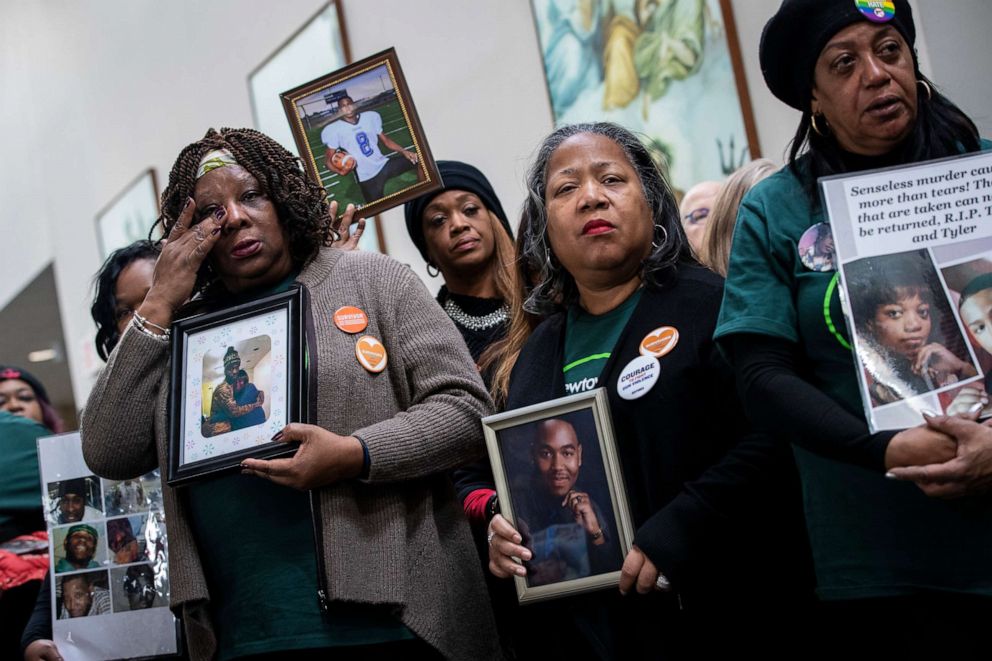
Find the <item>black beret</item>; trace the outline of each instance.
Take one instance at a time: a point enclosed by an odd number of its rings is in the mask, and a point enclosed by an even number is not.
[[[488,210],[495,214],[511,239],[513,238],[513,233],[504,210],[493,188],[483,173],[473,166],[461,161],[436,161],[442,180],[442,188],[414,199],[404,205],[405,220],[409,236],[420,252],[425,261],[429,261],[426,248],[426,240],[423,233],[422,214],[427,205],[437,196],[449,190],[463,190],[476,194]]]
[[[775,96],[790,106],[804,112],[808,111],[815,63],[827,42],[842,29],[856,22],[871,20],[879,24],[888,23],[899,31],[912,50],[916,34],[911,8],[906,0],[784,0],[776,13],[766,24],[762,33],[759,50],[760,66],[767,85]],[[914,50],[914,66],[917,61]]]

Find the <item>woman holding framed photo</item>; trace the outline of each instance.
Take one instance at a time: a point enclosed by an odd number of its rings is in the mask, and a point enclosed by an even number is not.
[[[96,473],[121,480],[167,464],[168,328],[192,294],[200,308],[215,309],[286,289],[295,281],[307,289],[310,302],[309,365],[316,388],[311,424],[291,423],[276,433],[272,441],[300,443],[288,459],[243,461],[243,475],[217,477],[163,492],[170,528],[171,606],[182,614],[192,659],[223,658],[290,652],[300,655],[374,658],[421,654],[451,658],[495,658],[498,648],[470,536],[444,471],[478,457],[482,448],[478,418],[490,410],[489,399],[455,328],[409,269],[380,254],[329,248],[334,220],[320,186],[308,179],[293,156],[271,139],[251,129],[222,129],[183,149],[174,165],[162,201],[161,221],[167,236],[150,288],[91,395],[82,423],[84,455]],[[356,336],[335,322],[335,311],[357,307],[368,319],[362,332],[377,339],[387,356],[374,365],[357,360]]]
[[[723,651],[787,646],[790,635],[771,642],[753,617],[773,618],[794,627],[810,596],[810,582],[789,452],[762,435],[750,435],[734,391],[733,375],[711,341],[722,294],[722,280],[691,259],[673,195],[647,150],[631,132],[610,123],[563,126],[544,140],[526,181],[529,190],[522,226],[523,258],[537,281],[524,307],[531,313],[550,316],[527,337],[511,374],[506,409],[515,409],[599,387],[607,391],[635,533],[633,546],[624,559],[619,593],[568,597],[566,603],[536,604],[533,619],[554,618],[547,644],[605,658],[632,658],[656,647],[659,653]],[[508,521],[497,514],[490,523],[490,570],[499,577],[526,576],[525,564],[534,556]],[[592,529],[587,544],[596,543],[599,529]],[[562,507],[575,507],[574,499],[563,499]],[[648,388],[628,389],[635,380]]]

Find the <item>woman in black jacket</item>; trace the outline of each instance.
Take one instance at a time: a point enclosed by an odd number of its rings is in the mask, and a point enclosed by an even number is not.
[[[795,626],[808,600],[810,581],[790,455],[766,436],[750,434],[734,392],[733,375],[711,341],[722,294],[722,280],[691,259],[671,192],[647,151],[631,132],[615,125],[599,123],[561,127],[544,141],[528,177],[529,196],[524,211],[523,257],[537,281],[525,307],[529,312],[549,316],[528,338],[513,369],[507,396],[509,410],[601,386],[607,389],[636,535],[623,563],[620,593],[587,595],[536,607],[535,619],[558,618],[547,635],[578,655],[617,658],[678,656],[680,651],[788,650],[791,633],[770,640],[759,625],[774,616],[777,625]],[[497,576],[525,575],[530,552],[510,523],[497,514],[490,523],[490,570]],[[651,388],[629,401],[617,393],[623,374],[646,365],[659,375]]]

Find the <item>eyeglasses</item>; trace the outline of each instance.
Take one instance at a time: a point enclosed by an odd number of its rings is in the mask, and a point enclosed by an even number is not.
[[[710,212],[710,209],[704,207],[695,209],[683,216],[683,220],[691,224],[695,224],[707,218]]]

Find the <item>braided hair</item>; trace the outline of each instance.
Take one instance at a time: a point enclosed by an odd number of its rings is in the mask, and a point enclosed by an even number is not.
[[[213,149],[228,149],[239,165],[256,178],[266,194],[274,204],[294,265],[301,266],[315,257],[321,246],[330,245],[333,237],[325,190],[309,178],[296,157],[271,138],[253,129],[222,128],[218,131],[210,128],[202,139],[189,145],[180,152],[170,173],[168,185],[162,195],[160,216],[158,220],[167,236],[177,221],[187,198],[192,197],[197,182],[197,173],[202,157]],[[208,259],[204,261],[199,270],[196,291],[201,289],[217,277]]]

